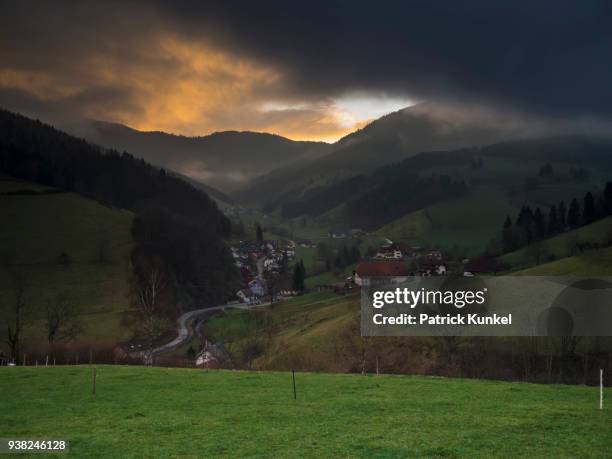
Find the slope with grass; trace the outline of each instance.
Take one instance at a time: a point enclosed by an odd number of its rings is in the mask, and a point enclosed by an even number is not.
[[[203,328],[203,335],[212,341],[223,343],[232,354],[241,358],[244,348],[254,343],[261,347],[261,352],[250,364],[253,368],[269,370],[300,368],[321,371],[346,372],[352,369],[349,359],[342,357],[359,337],[358,330],[353,330],[359,316],[359,296],[355,294],[343,296],[328,292],[311,293],[272,305],[245,311],[228,312],[214,317],[207,322]]]
[[[529,268],[517,271],[511,274],[516,275],[547,276],[608,276],[612,275],[612,247],[599,250],[592,250],[586,251],[579,255],[564,258],[551,262],[542,264]]]
[[[595,246],[608,245],[612,239],[612,217],[605,218],[580,228],[566,232],[545,240],[504,255],[499,260],[513,267],[525,266],[535,262],[534,257],[537,254],[540,259],[545,258],[549,258],[558,259],[572,256],[576,250],[576,246],[582,244],[589,244]]]
[[[420,210],[406,215],[378,229],[375,234],[377,234],[390,239],[395,242],[407,242],[411,241],[425,233],[431,228],[432,223],[426,211],[424,210]]]
[[[46,342],[44,318],[47,303],[60,295],[67,295],[79,316],[84,331],[78,339],[89,342],[113,342],[126,336],[120,325],[123,313],[128,307],[128,278],[131,272],[129,255],[132,248],[131,225],[134,216],[131,212],[109,208],[75,194],[60,192],[47,193],[50,188],[4,176],[0,183],[0,204],[3,214],[3,223],[0,228],[0,326],[4,334],[9,309],[14,301],[17,276],[24,287],[25,299],[33,321],[25,330],[26,341],[42,343]],[[29,194],[9,194],[18,190]]]
[[[0,412],[0,428],[4,437],[61,438],[70,441],[70,455],[77,457],[380,457],[606,457],[612,447],[612,410],[597,410],[597,389],[589,387],[555,386],[422,377],[369,376],[296,373],[297,400],[293,400],[291,373],[233,372],[159,368],[98,366],[96,396],[91,394],[91,369],[84,366],[43,368],[0,368],[0,392],[9,393]],[[606,387],[604,397],[609,398],[610,389]]]

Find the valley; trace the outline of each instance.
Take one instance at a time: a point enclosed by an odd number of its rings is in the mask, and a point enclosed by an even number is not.
[[[98,361],[132,361],[158,347],[157,364],[181,365],[204,359],[207,366],[249,369],[345,372],[370,372],[471,375],[466,362],[477,352],[486,360],[514,358],[515,347],[529,349],[525,340],[498,341],[493,347],[478,339],[452,345],[435,339],[363,340],[358,331],[360,278],[394,265],[410,276],[500,274],[533,275],[608,275],[612,224],[603,198],[612,165],[607,153],[612,143],[598,138],[571,136],[506,142],[446,151],[403,152],[404,158],[366,172],[358,167],[320,181],[312,176],[306,188],[294,181],[292,190],[255,202],[215,191],[191,178],[183,190],[183,176],[154,167],[146,169],[148,199],[125,200],[79,185],[69,192],[51,179],[27,173],[12,164],[4,172],[0,197],[8,223],[3,230],[3,327],[15,320],[13,309],[20,294],[14,276],[29,280],[22,291],[31,314],[22,324],[21,351],[38,360],[51,352],[67,362],[94,355]],[[586,192],[595,196],[597,213],[591,221],[562,224],[536,235],[533,208],[548,218],[549,209],[577,198],[581,203]],[[152,274],[161,272],[164,288],[155,333],[141,328],[143,305],[138,299]],[[559,377],[521,364],[501,371],[485,364],[474,377],[526,379],[555,382]],[[196,214],[198,207],[159,192],[161,186],[172,186],[208,206],[217,226],[203,226]],[[176,318],[192,310],[211,310],[193,324],[194,336],[175,345],[166,345],[176,337]],[[57,337],[49,339],[49,313],[60,305],[73,316]],[[520,216],[526,208],[531,209],[529,231],[509,249],[503,221],[509,218],[519,236],[526,230]],[[554,358],[560,366],[568,356],[557,353],[555,342],[543,340],[535,359]],[[395,115],[337,144],[346,148],[370,130],[378,131],[400,115]],[[279,185],[274,170],[255,178],[262,190]],[[591,359],[604,359],[609,345],[604,339]],[[567,368],[566,378],[579,378],[578,367]],[[119,189],[132,193],[126,182],[119,181]],[[221,268],[217,259],[232,260]],[[407,353],[413,356],[409,364],[402,360]],[[330,150],[325,161],[338,154]],[[173,232],[187,245],[178,244]],[[280,164],[279,171],[292,167]],[[194,250],[201,256],[186,255]]]

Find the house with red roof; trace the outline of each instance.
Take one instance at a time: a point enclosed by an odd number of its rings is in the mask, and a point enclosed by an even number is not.
[[[400,283],[406,281],[409,275],[409,271],[407,265],[401,261],[380,261],[378,262],[363,262],[359,263],[355,270],[354,277],[354,281],[357,285],[366,286],[371,284],[373,278],[386,283]]]

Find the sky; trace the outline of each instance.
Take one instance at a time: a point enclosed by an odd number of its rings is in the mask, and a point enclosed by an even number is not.
[[[0,8],[0,106],[51,122],[64,123],[82,119],[95,119],[122,123],[140,130],[157,130],[192,136],[227,130],[245,130],[275,133],[292,139],[333,141],[382,115],[419,102],[431,101],[470,105],[479,104],[551,118],[593,119],[606,123],[612,115],[612,2],[595,0],[587,2],[540,0],[511,2],[471,1],[423,1],[371,2],[348,1],[270,2],[195,1],[3,2]]]

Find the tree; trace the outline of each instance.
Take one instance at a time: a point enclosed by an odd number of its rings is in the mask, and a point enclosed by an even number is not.
[[[594,198],[591,192],[587,192],[584,197],[583,212],[583,222],[585,225],[591,223],[596,220],[596,216]]]
[[[232,231],[234,235],[240,238],[244,237],[245,233],[244,223],[240,219],[232,224]]]
[[[562,201],[559,203],[557,215],[558,221],[558,225],[560,230],[564,230],[567,224],[566,222],[567,214],[567,210],[564,201]]]
[[[20,348],[21,337],[24,327],[29,320],[31,311],[26,298],[26,285],[23,276],[18,273],[12,273],[12,284],[14,287],[14,295],[12,305],[10,309],[10,315],[9,322],[7,326],[7,343],[10,349],[11,357],[14,361],[18,360]]]
[[[580,224],[580,207],[578,202],[575,197],[571,202],[568,212],[567,219],[567,224],[571,229],[577,228]]]
[[[167,271],[162,259],[157,256],[150,256],[140,259],[131,280],[131,293],[132,305],[136,308],[138,317],[137,326],[137,334],[142,334],[147,344],[147,353],[144,357],[145,363],[153,364],[153,349],[154,343],[165,331],[167,327],[167,317],[170,311],[170,288]]]
[[[607,215],[611,215],[612,213],[612,182],[607,182],[604,190],[603,197],[605,210]]]
[[[548,229],[547,233],[551,236],[558,233],[559,228],[559,224],[557,214],[557,209],[554,205],[550,208],[549,212],[548,221]]]
[[[510,218],[507,216],[504,226],[502,234],[503,247],[503,251],[506,253],[513,251],[520,247],[522,234],[521,233],[521,229],[512,224]]]
[[[252,369],[253,362],[265,352],[265,346],[258,338],[254,337],[248,340],[243,344],[241,352],[243,361],[246,363],[249,369]]]
[[[303,292],[305,288],[304,281],[305,281],[306,273],[304,265],[301,259],[295,263],[293,275],[293,289],[299,292]]]
[[[546,224],[544,216],[540,208],[538,207],[535,212],[533,218],[534,220],[535,238],[538,239],[545,237],[546,233]]]
[[[263,232],[261,226],[258,224],[256,228],[256,238],[257,242],[263,242]]]
[[[539,172],[539,176],[542,177],[547,177],[552,176],[553,172],[552,164],[548,163],[546,164],[540,168]]]
[[[81,328],[76,318],[76,311],[73,304],[66,293],[61,293],[51,298],[47,301],[46,314],[46,318],[47,338],[50,345],[57,341],[68,340],[74,340],[81,333]]]

